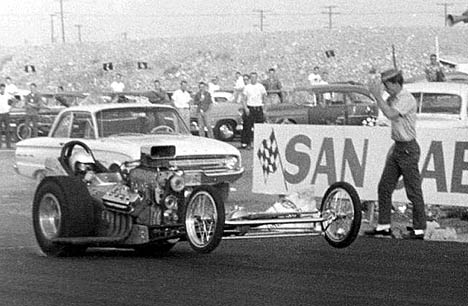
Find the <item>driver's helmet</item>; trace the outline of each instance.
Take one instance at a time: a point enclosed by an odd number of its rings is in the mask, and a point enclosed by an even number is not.
[[[80,174],[85,173],[88,171],[94,171],[96,167],[94,160],[91,155],[86,153],[87,152],[76,152],[70,157],[69,161],[69,165],[72,170],[76,174]]]

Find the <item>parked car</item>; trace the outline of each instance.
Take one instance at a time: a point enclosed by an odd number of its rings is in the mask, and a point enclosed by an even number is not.
[[[378,114],[378,109],[373,96],[365,87],[356,85],[344,84],[325,84],[306,87],[297,88],[285,93],[285,103],[271,105],[266,108],[267,121],[273,123],[310,124],[328,124],[351,125],[360,125],[367,124],[369,120],[377,118]]]
[[[231,141],[242,129],[242,122],[239,110],[242,106],[238,103],[234,102],[234,97],[232,92],[228,91],[216,91],[213,96],[214,102],[210,111],[211,119],[211,123],[214,135],[216,139],[224,141]],[[192,106],[190,119],[191,123],[190,129],[193,134],[198,134],[199,127],[198,126],[198,121],[196,113],[196,108]]]
[[[42,108],[39,112],[38,129],[38,136],[46,136],[49,132],[53,122],[58,113],[68,106],[75,105],[80,101],[86,97],[86,94],[78,92],[62,92],[58,93],[46,92],[42,92],[41,95],[43,99],[43,103],[47,108]],[[26,93],[16,97],[20,101],[10,110],[10,124],[15,140],[16,141],[25,139],[31,137],[31,127],[27,127],[25,124],[26,112],[24,108],[24,103],[23,98],[28,94]]]
[[[105,104],[95,104],[70,107],[62,111],[56,118],[48,136],[28,139],[18,142],[16,146],[14,167],[19,174],[41,181],[50,170],[46,164],[46,158],[53,156],[59,156],[63,145],[72,140],[81,140],[92,149],[97,159],[105,167],[111,171],[117,171],[124,161],[139,160],[141,152],[140,148],[144,145],[148,146],[152,145],[175,147],[174,159],[170,163],[185,171],[197,170],[203,173],[198,179],[203,180],[216,180],[216,187],[223,189],[226,197],[229,189],[229,183],[242,175],[243,171],[240,152],[232,145],[216,140],[191,135],[176,109],[171,106],[135,103]]]
[[[445,72],[445,82],[466,83],[468,84],[468,73],[457,71],[447,71],[449,72]],[[416,77],[410,78],[404,81],[407,83],[411,83],[428,82],[425,75],[421,75]]]
[[[416,98],[418,105],[417,123],[418,127],[430,127],[451,128],[468,127],[468,116],[467,112],[468,104],[468,84],[445,82],[419,82],[415,83],[405,84],[404,87]],[[381,122],[385,120],[378,120]]]

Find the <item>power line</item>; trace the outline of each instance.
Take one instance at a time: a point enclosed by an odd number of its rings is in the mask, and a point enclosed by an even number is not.
[[[332,27],[332,16],[340,14],[340,13],[335,12],[331,11],[337,7],[338,6],[331,5],[329,6],[325,6],[324,8],[328,9],[328,12],[322,12],[322,14],[328,14],[329,18],[329,24],[328,28],[331,29]]]
[[[448,6],[452,6],[455,4],[451,3],[443,2],[445,3],[437,3],[438,6],[443,6],[444,8],[444,24],[446,28],[448,26],[448,22],[447,18],[448,14],[447,10]]]

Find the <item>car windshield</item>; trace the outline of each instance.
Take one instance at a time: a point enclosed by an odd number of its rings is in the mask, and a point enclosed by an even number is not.
[[[190,134],[186,126],[175,109],[158,107],[134,107],[132,108],[123,108],[109,109],[98,112],[96,115],[99,137],[120,136],[132,136],[156,134]]]

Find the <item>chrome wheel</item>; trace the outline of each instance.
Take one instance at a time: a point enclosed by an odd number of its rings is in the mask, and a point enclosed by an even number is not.
[[[45,238],[49,239],[57,237],[60,227],[62,214],[61,213],[60,205],[58,199],[54,195],[50,193],[46,193],[42,198],[39,204],[39,208],[38,212],[39,222],[40,228],[42,233]]]
[[[326,239],[332,246],[340,248],[350,245],[356,238],[359,231],[361,220],[361,206],[359,196],[353,187],[349,184],[342,182],[338,182],[330,186],[326,192],[322,201],[321,210],[322,216],[324,219],[322,226]]]
[[[208,189],[201,189],[194,192],[187,205],[186,209],[185,220],[186,232],[187,238],[193,249],[199,252],[204,253],[210,252],[220,243],[224,228],[224,205],[220,196],[213,188]]]
[[[226,121],[222,121],[217,123],[214,129],[214,132],[217,139],[225,141],[229,141],[233,139],[235,135],[235,126],[232,122]]]
[[[28,126],[23,122],[18,125],[16,129],[16,136],[19,140],[23,140],[31,137],[32,133],[32,128]]]
[[[219,131],[222,138],[223,139],[228,139],[233,137],[234,135],[234,131],[231,125],[229,124],[224,124],[219,127]]]

